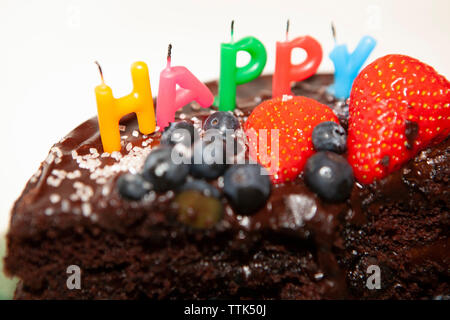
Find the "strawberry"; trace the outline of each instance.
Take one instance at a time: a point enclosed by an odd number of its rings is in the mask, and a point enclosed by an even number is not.
[[[315,126],[321,122],[330,121],[338,122],[338,118],[330,108],[312,99],[304,97],[277,98],[265,101],[256,107],[248,118],[244,126],[249,141],[250,155],[269,170],[272,175],[272,182],[279,183],[292,180],[301,173],[306,161],[314,152],[312,141],[312,132]],[[273,129],[278,130],[279,143],[278,144],[278,152],[276,152],[276,134],[271,135]],[[264,138],[264,132],[267,132],[267,139]],[[278,153],[278,163],[274,163],[277,158]]]
[[[407,161],[415,156],[418,152],[426,147],[444,140],[450,134],[450,83],[446,78],[439,74],[431,67],[413,58],[402,55],[387,55],[375,61],[362,70],[355,80],[353,85],[349,103],[348,154],[348,159],[353,168],[355,176],[362,183],[372,183],[375,179],[379,179],[398,169]]]

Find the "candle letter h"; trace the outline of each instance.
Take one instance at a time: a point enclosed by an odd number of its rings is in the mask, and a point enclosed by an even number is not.
[[[147,65],[143,62],[135,62],[131,68],[131,73],[133,85],[133,89],[131,93],[121,98],[114,98],[110,87],[103,83],[95,88],[97,103],[99,128],[104,151],[111,153],[114,151],[120,151],[121,147],[119,124],[120,119],[125,115],[135,112],[138,120],[139,129],[142,134],[149,134],[155,131],[156,123],[148,70]]]

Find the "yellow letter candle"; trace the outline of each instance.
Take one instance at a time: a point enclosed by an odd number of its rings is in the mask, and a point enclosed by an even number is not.
[[[96,62],[101,73],[102,83],[98,86],[95,89],[97,103],[99,128],[104,151],[110,153],[121,150],[120,137],[119,122],[122,117],[133,112],[136,114],[141,134],[149,134],[154,132],[156,127],[155,116],[148,69],[147,65],[143,62],[135,62],[131,67],[131,73],[133,85],[133,89],[131,93],[121,98],[114,98],[112,92],[111,88],[104,83],[102,72],[100,65]]]

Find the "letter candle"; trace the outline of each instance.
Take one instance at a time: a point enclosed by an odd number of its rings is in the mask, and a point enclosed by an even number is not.
[[[301,81],[315,74],[322,60],[323,53],[322,48],[319,42],[310,36],[306,36],[298,37],[290,41],[288,40],[289,26],[290,25],[289,20],[287,20],[286,29],[286,41],[276,43],[276,61],[272,84],[272,97],[280,97],[285,94],[292,95],[291,88],[291,83],[294,81]],[[306,51],[306,59],[301,63],[295,65],[291,63],[291,57],[293,48],[300,48]]]
[[[188,69],[183,66],[171,67],[171,53],[172,45],[169,43],[166,69],[165,67],[160,74],[160,79],[156,110],[157,123],[161,131],[175,120],[175,113],[176,111],[194,100],[200,104],[200,106],[204,108],[209,107],[213,104],[214,99],[213,95],[206,85],[199,81]],[[177,90],[177,84],[179,87]]]
[[[349,97],[353,82],[362,66],[376,45],[375,39],[369,36],[363,36],[354,51],[350,54],[346,44],[337,45],[336,34],[333,22],[331,25],[333,37],[335,42],[335,46],[329,56],[333,62],[335,67],[334,80],[334,84],[328,88],[328,92],[340,99],[346,99]]]
[[[215,104],[218,105],[220,111],[233,111],[236,106],[236,87],[241,84],[249,82],[258,77],[262,72],[265,66],[267,59],[267,54],[264,45],[257,39],[251,36],[245,37],[235,43],[233,38],[234,28],[234,19],[231,24],[231,43],[221,43],[221,61],[219,87],[219,93]],[[245,51],[249,53],[251,57],[250,62],[245,66],[237,68],[236,63],[237,55],[238,51]]]
[[[119,122],[122,117],[135,111],[138,121],[139,129],[142,134],[149,134],[155,131],[156,124],[155,119],[153,102],[147,65],[143,62],[135,62],[131,67],[131,73],[133,85],[133,89],[131,93],[126,96],[119,98],[114,98],[111,88],[105,84],[101,67],[98,62],[94,62],[98,65],[102,83],[95,88],[96,99],[97,103],[99,130],[104,151],[110,153],[121,150],[120,137]]]

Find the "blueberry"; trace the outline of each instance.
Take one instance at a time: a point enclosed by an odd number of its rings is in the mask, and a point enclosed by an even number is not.
[[[191,162],[190,171],[193,176],[197,178],[203,178],[209,180],[214,179],[222,175],[226,168],[225,160],[226,152],[224,148],[224,143],[220,138],[210,142],[204,140],[198,142],[194,145],[194,149],[192,158]]]
[[[312,140],[314,147],[316,151],[330,151],[338,153],[344,153],[346,150],[346,133],[343,127],[337,123],[330,121],[326,121],[328,122],[323,122],[317,125],[313,130],[312,136]]]
[[[316,193],[323,199],[330,202],[339,202],[343,201],[349,197],[351,192],[354,181],[354,178],[352,168],[344,157],[332,152],[318,152],[307,160],[304,170],[304,175],[305,181],[309,188]]]
[[[145,181],[143,177],[137,174],[125,173],[120,176],[116,182],[116,186],[120,195],[124,198],[131,200],[138,200],[142,199],[147,192],[149,192],[151,185],[149,182]]]
[[[210,228],[223,218],[223,206],[220,199],[220,192],[216,188],[201,180],[193,180],[195,181],[188,182],[180,188],[179,192],[174,200],[173,205],[177,213],[177,220],[194,228],[198,228],[205,229]]]
[[[189,172],[189,166],[185,164],[176,164],[172,158],[172,148],[164,146],[160,146],[160,147],[153,149],[145,161],[143,171],[143,176],[147,181],[151,182],[156,191],[165,191],[177,188],[178,187],[183,184]]]
[[[210,115],[205,121],[202,128],[206,131],[211,129],[215,129],[220,131],[225,137],[226,131],[229,130],[233,131],[237,130],[240,126],[238,119],[231,113],[222,111],[217,111]]]
[[[240,214],[252,214],[265,205],[269,197],[271,189],[271,184],[269,175],[263,174],[264,170],[260,165],[252,164],[239,164],[231,167],[225,172],[224,179],[224,193],[228,198],[233,208]]]
[[[219,190],[210,184],[203,180],[193,180],[187,182],[178,189],[179,192],[188,191],[197,191],[208,197],[213,197],[219,199],[221,195]]]
[[[160,144],[164,145],[173,146],[179,143],[181,143],[189,147],[193,144],[196,139],[198,134],[197,134],[195,129],[192,123],[184,121],[178,122],[173,122],[167,127],[165,129],[161,137]]]

